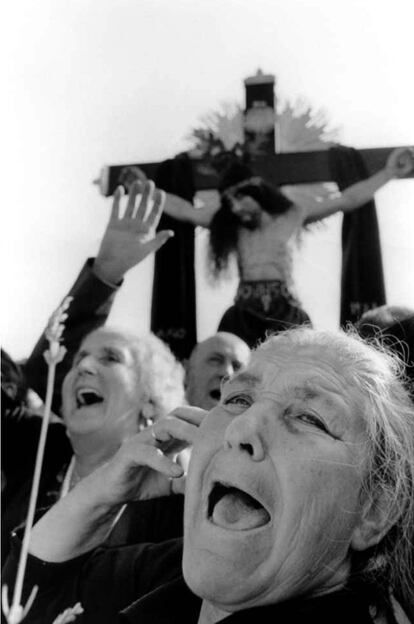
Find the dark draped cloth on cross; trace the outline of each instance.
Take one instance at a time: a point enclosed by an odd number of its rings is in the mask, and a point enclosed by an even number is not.
[[[155,255],[154,273],[151,314],[151,331],[167,343],[177,358],[181,360],[188,358],[197,340],[196,325],[196,296],[194,258],[194,228],[192,224],[179,221],[163,213],[158,230],[172,229],[175,235]],[[157,187],[192,202],[195,192],[191,162],[187,154],[182,154],[163,162],[158,167],[155,183]]]
[[[386,302],[378,222],[376,213],[375,202],[372,200],[357,210],[343,216],[342,233],[342,265],[341,288],[340,323],[343,327],[349,322],[355,323],[365,311],[382,305]],[[353,184],[368,177],[368,174],[363,161],[357,150],[342,146],[338,146],[329,149],[329,159],[331,171],[331,179],[335,181],[341,191]]]

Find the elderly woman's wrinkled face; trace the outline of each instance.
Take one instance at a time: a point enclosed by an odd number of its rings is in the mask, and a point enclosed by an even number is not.
[[[300,594],[317,594],[341,587],[349,571],[349,550],[361,517],[360,506],[362,481],[365,474],[367,448],[363,421],[357,410],[359,398],[346,383],[330,357],[314,348],[293,348],[287,356],[267,362],[257,356],[245,371],[238,373],[224,385],[220,404],[209,413],[202,424],[199,438],[194,448],[186,487],[184,574],[186,581],[195,593],[227,611],[276,602]]]
[[[120,443],[124,438],[137,432],[138,428],[138,416],[141,406],[142,392],[139,382],[137,368],[130,346],[116,333],[103,330],[99,330],[86,337],[74,359],[72,368],[66,376],[63,386],[63,417],[69,433],[79,435],[98,432],[114,443]]]

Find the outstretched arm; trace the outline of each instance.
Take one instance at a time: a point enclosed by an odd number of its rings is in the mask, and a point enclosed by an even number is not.
[[[164,207],[164,212],[170,216],[179,220],[184,221],[208,228],[213,216],[220,206],[216,205],[205,205],[197,210],[191,203],[177,196],[170,193],[166,193],[166,199]]]
[[[178,220],[188,222],[198,226],[209,227],[210,222],[213,215],[219,206],[209,206],[203,205],[202,209],[196,209],[192,203],[172,193],[165,193],[166,200],[164,206],[164,212],[168,215]],[[137,165],[125,168],[122,177],[122,183],[129,194],[133,186],[133,182],[139,180],[143,182],[147,179],[145,174]]]
[[[306,223],[322,219],[335,213],[341,211],[345,213],[350,212],[360,207],[372,199],[377,190],[394,178],[402,178],[410,174],[414,169],[414,148],[397,148],[390,155],[384,168],[372,176],[353,185],[345,189],[339,197],[318,202],[317,200],[305,198],[297,200],[296,203],[304,210]]]

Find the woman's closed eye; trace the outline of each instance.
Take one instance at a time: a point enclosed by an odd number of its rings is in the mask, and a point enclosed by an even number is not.
[[[103,358],[104,362],[114,363],[118,363],[119,361],[119,359],[117,357],[113,356],[106,356]]]
[[[242,393],[238,393],[230,395],[223,400],[224,405],[229,406],[234,406],[247,409],[252,405],[253,401],[252,397],[250,395]]]
[[[221,365],[223,362],[223,358],[218,355],[213,355],[208,359],[208,363],[210,364],[217,365]]]
[[[106,350],[102,356],[102,361],[108,363],[119,363],[123,360],[120,354],[114,351],[110,350]]]
[[[315,426],[320,429],[329,433],[329,431],[326,426],[324,422],[318,417],[313,414],[305,412],[297,414],[299,415],[296,416],[301,420]]]
[[[321,417],[311,412],[304,412],[299,412],[293,415],[299,420],[329,435],[335,439],[339,439],[333,433]]]

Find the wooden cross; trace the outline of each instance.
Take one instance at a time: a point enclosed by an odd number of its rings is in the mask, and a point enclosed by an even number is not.
[[[332,181],[329,167],[328,154],[327,150],[320,151],[276,153],[255,157],[250,164],[255,174],[262,177],[275,186],[293,184],[321,183]],[[99,177],[95,182],[104,196],[109,196],[113,194],[118,184],[121,173],[128,167],[138,167],[143,170],[148,178],[153,179],[160,163],[155,162],[108,166],[103,168]],[[216,189],[218,184],[218,175],[209,162],[205,162],[201,159],[192,159],[192,163],[195,186],[198,191]],[[396,147],[384,147],[382,148],[370,148],[358,150],[363,160],[369,175],[379,171],[384,165],[389,155]],[[414,177],[413,173],[406,177]]]
[[[303,152],[276,153],[274,126],[275,120],[274,75],[263,75],[259,70],[256,76],[245,79],[246,95],[245,120],[245,148],[251,158],[250,164],[255,174],[262,177],[275,186],[291,184],[310,183],[320,183],[332,181],[329,163],[329,155],[327,150]],[[159,166],[157,162],[105,166],[96,182],[104,196],[111,196],[119,182],[120,174],[129,167],[140,167],[149,179],[154,179]],[[192,158],[193,175],[196,191],[217,189],[218,175],[209,161],[202,158]],[[358,149],[369,175],[374,173],[382,168],[394,147]],[[414,177],[412,172],[409,177]]]
[[[249,155],[249,165],[255,175],[260,176],[275,186],[331,182],[332,176],[329,150],[283,153],[275,153],[275,116],[274,75],[264,75],[259,69],[257,75],[245,79],[246,101],[244,116],[244,129],[245,141],[242,150]],[[152,312],[152,330],[165,340],[180,359],[187,357],[196,340],[195,309],[195,283],[193,263],[194,252],[193,229],[189,224],[176,225],[175,220],[168,221],[169,217],[162,217],[167,220],[161,226],[176,229],[176,238],[157,253]],[[104,167],[96,183],[104,196],[111,196],[128,168],[138,167],[151,179],[156,179],[160,162],[115,165]],[[196,191],[217,189],[219,176],[210,159],[190,157],[189,163]],[[357,150],[369,176],[383,167],[394,147]],[[365,258],[360,256],[359,251],[367,246],[365,240],[359,239],[351,252],[357,264],[364,265]],[[371,295],[364,306],[375,307],[376,299],[382,304],[385,300],[384,295],[377,297]],[[181,311],[176,310],[176,319],[171,322],[174,312],[171,308],[172,300],[179,301],[183,302]],[[360,306],[358,294],[358,289],[354,289],[353,299],[347,304]],[[374,265],[382,283],[382,272],[379,248],[378,249],[379,262]],[[185,260],[178,260],[178,255],[188,253]],[[366,222],[367,230],[373,227],[369,218]],[[348,242],[355,235],[351,232],[348,236]],[[353,320],[348,313],[345,318]],[[177,237],[178,226],[181,231]],[[345,316],[341,313],[342,322]],[[158,281],[159,275],[164,276]],[[407,177],[414,177],[414,173]]]

